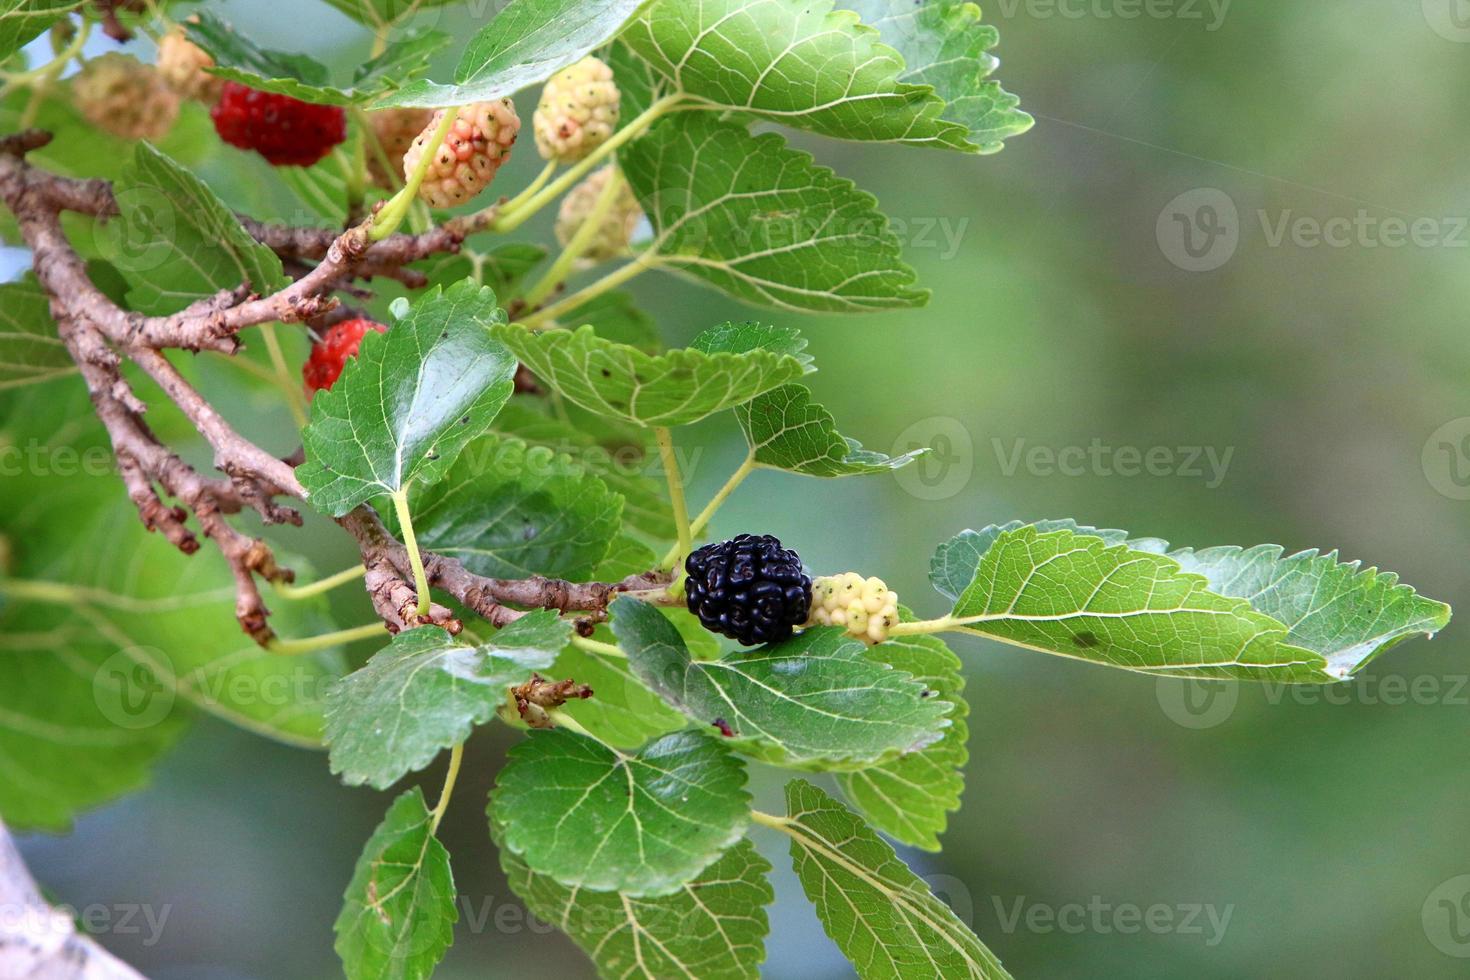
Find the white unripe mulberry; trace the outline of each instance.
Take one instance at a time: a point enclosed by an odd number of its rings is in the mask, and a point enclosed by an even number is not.
[[[207,105],[212,104],[219,98],[225,79],[208,73],[207,69],[213,67],[215,63],[207,53],[188,39],[181,28],[174,28],[159,41],[157,60],[158,72],[173,91],[183,98],[197,100]]]
[[[520,128],[520,121],[509,98],[496,101],[470,104],[456,109],[456,119],[431,162],[419,190],[419,196],[433,208],[450,208],[471,200],[491,182],[499,168],[509,157]],[[443,118],[444,110],[438,110],[413,142],[403,157],[404,174],[406,179],[412,174]]]
[[[617,257],[626,249],[643,213],[636,198],[626,180],[620,180],[612,206],[599,223],[596,233],[581,254],[586,260],[601,261]],[[616,165],[610,165],[597,171],[571,190],[562,201],[554,228],[558,243],[565,247],[592,213],[608,182],[616,172]]]
[[[898,596],[880,579],[851,572],[817,578],[813,581],[811,610],[807,625],[841,626],[851,635],[870,645],[880,643],[888,638],[889,630],[899,623]]]
[[[617,127],[620,111],[620,93],[609,66],[597,58],[589,56],[552,76],[545,84],[532,120],[538,152],[544,159],[567,163],[579,161],[611,137]]]
[[[369,176],[375,186],[390,188],[395,186],[394,179],[384,165],[384,160],[396,167],[411,147],[416,137],[428,127],[435,114],[434,110],[425,108],[391,108],[367,113],[368,118],[381,153],[371,146],[367,149],[366,158]]]
[[[179,99],[154,68],[127,55],[109,52],[87,62],[73,82],[73,93],[77,106],[87,120],[102,130],[127,140],[158,139],[167,134],[178,115]]]

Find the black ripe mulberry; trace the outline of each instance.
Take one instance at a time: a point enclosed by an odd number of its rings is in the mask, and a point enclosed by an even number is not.
[[[725,635],[746,645],[778,642],[792,636],[793,628],[807,621],[811,600],[811,579],[803,570],[798,553],[784,548],[774,536],[742,534],[729,541],[707,545],[692,552],[685,562],[688,607],[708,630]]]

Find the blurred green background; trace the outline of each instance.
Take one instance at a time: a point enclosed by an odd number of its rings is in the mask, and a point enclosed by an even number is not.
[[[935,295],[928,309],[852,319],[758,312],[671,277],[643,277],[632,288],[674,344],[723,319],[759,317],[803,328],[821,371],[810,383],[847,432],[879,450],[931,442],[943,451],[905,475],[822,483],[762,472],[718,516],[717,536],[755,529],[777,534],[816,570],[878,573],[924,614],[943,611],[925,578],[932,546],[965,526],[1062,515],[1193,545],[1279,543],[1291,550],[1321,547],[1395,571],[1425,594],[1470,608],[1465,490],[1470,283],[1464,94],[1470,84],[1470,15],[1459,0],[1263,3],[1005,0],[984,9],[1002,35],[1000,77],[1038,122],[991,158],[792,139],[870,191],[906,230],[908,257]],[[906,853],[1018,977],[1467,976],[1470,903],[1450,879],[1470,872],[1470,654],[1463,620],[1435,640],[1402,646],[1335,691],[1189,687],[959,638],[973,711],[966,801],[937,855]],[[276,746],[207,720],[163,764],[149,790],[81,819],[74,835],[25,840],[33,868],[58,897],[76,904],[142,902],[170,909],[161,937],[105,935],[106,942],[154,978],[317,978],[338,975],[330,930],[355,858],[390,797],[337,785],[321,756]],[[571,942],[526,922],[498,872],[480,806],[512,733],[494,725],[470,743],[466,775],[443,830],[465,905],[443,978],[591,976]],[[757,837],[779,871],[766,976],[809,980],[850,976],[788,873],[783,841]],[[261,44],[353,55],[361,34],[326,5],[241,0],[218,6]],[[740,460],[739,434],[728,417],[693,429],[693,498],[703,501]],[[1125,475],[1103,451],[1071,473],[1045,466],[1044,453],[1096,446],[1154,452],[1155,474]],[[351,564],[346,543],[319,522],[308,531],[318,568]],[[287,416],[263,402],[238,419],[247,432],[283,443]],[[540,165],[525,147],[499,181],[511,189]],[[779,811],[779,774],[757,777],[758,805]],[[1397,245],[1393,219],[1418,226],[1420,241]],[[366,608],[355,593],[339,599],[350,623]],[[1311,236],[1352,224],[1334,245]],[[257,188],[220,188],[238,202]]]

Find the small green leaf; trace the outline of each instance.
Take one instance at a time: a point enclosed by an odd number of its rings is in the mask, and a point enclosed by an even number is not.
[[[547,79],[556,71],[581,59],[612,37],[645,0],[513,0],[470,40],[454,73],[454,84],[441,84],[422,78],[379,100],[377,106],[415,106],[433,108],[499,99]]]
[[[925,145],[972,151],[966,127],[941,118],[946,105],[929,86],[903,82],[904,59],[850,11],[834,10],[831,0],[706,0],[697,4],[679,0],[656,0],[628,25],[621,38],[677,89],[700,103],[845,139]]]
[[[424,72],[432,55],[451,41],[449,36],[435,31],[397,37],[381,54],[357,65],[349,82],[333,84],[326,66],[307,55],[263,49],[208,10],[201,10],[184,24],[190,39],[214,59],[216,65],[212,73],[262,91],[277,93],[311,103],[344,106],[363,104],[398,87]]]
[[[29,276],[21,281],[0,285],[0,391],[74,375],[76,367],[59,337],[49,310],[49,299],[36,281]]]
[[[532,870],[571,887],[646,896],[668,895],[695,878],[743,835],[750,816],[744,764],[717,741],[699,732],[685,731],[666,736],[628,754],[581,735],[557,730],[534,732],[512,749],[491,796],[490,817],[503,831],[504,845]]]
[[[1010,977],[998,960],[969,929],[892,850],[855,815],[811,783],[794,779],[786,787],[788,816],[780,823],[789,837],[794,868],[826,931],[853,965],[860,980],[905,980],[915,977],[969,978],[973,980],[999,980]]]
[[[421,11],[425,11],[459,2],[459,0],[325,0],[332,6],[365,26],[375,30],[388,28]]]
[[[578,308],[576,318],[580,323],[592,325],[599,336],[607,340],[631,346],[650,354],[657,354],[663,347],[656,325],[651,317],[637,307],[631,294],[618,290],[613,290],[601,294]]]
[[[752,136],[742,126],[701,113],[679,113],[660,122],[621,153],[620,162],[656,232],[643,261],[672,268],[713,285],[745,301],[783,309],[823,312],[864,312],[921,306],[927,301],[928,292],[914,287],[915,272],[902,261],[900,244],[873,197],[814,161],[809,154],[789,148],[777,133]]]
[[[1417,595],[1393,575],[1337,563],[1335,556],[1306,552],[1283,560],[1276,546],[1167,553],[1167,544],[1156,539],[1128,540],[1124,532],[1082,528],[1066,520],[1030,525],[1014,524],[964,532],[935,552],[930,575],[937,588],[956,599],[952,616],[967,620],[966,629],[1001,641],[1137,671],[1170,676],[1327,683],[1344,679],[1383,650],[1417,633],[1433,634],[1449,621],[1449,607]]]
[[[858,13],[869,26],[877,29],[884,43],[894,48],[904,57],[905,67],[898,77],[901,81],[930,86],[947,103],[941,117],[966,126],[970,141],[986,154],[1001,150],[1005,139],[1026,132],[1035,123],[1031,116],[1017,108],[1019,100],[988,77],[1000,63],[990,51],[1000,39],[995,27],[981,23],[981,7],[967,0],[841,0],[839,4]]]
[[[43,33],[64,16],[83,5],[86,0],[0,0],[0,60],[6,59]]]
[[[951,707],[910,676],[869,655],[865,645],[837,628],[810,628],[785,642],[708,661],[694,660],[678,630],[656,607],[629,596],[613,602],[611,626],[633,669],[646,685],[695,721],[728,733],[730,745],[774,765],[819,770],[860,768],[918,750],[939,740],[949,723],[945,717]]]
[[[569,888],[531,871],[506,848],[500,848],[501,865],[509,884],[534,915],[563,929],[591,958],[604,980],[665,980],[676,976],[704,980],[757,980],[769,929],[765,908],[775,897],[766,877],[772,868],[749,841],[741,841],[695,878],[668,896],[648,898]]]
[[[582,408],[640,426],[674,426],[688,424],[740,403],[803,374],[803,363],[795,357],[759,350],[742,353],[705,353],[694,347],[651,356],[634,347],[599,338],[589,325],[573,331],[556,329],[537,333],[515,324],[496,326],[494,333],[539,380]]]
[[[368,784],[383,790],[409,772],[426,767],[442,749],[464,742],[475,726],[488,721],[506,697],[508,686],[528,680],[534,672],[548,668],[569,640],[572,627],[551,611],[541,609],[513,622],[481,643],[462,643],[437,626],[423,626],[401,632],[363,667],[327,691],[326,733],[332,770],[348,785]]]
[[[959,809],[964,782],[963,768],[968,759],[967,705],[963,698],[964,681],[959,658],[935,635],[891,638],[871,651],[896,669],[909,673],[950,705],[949,724],[940,740],[920,750],[859,771],[838,774],[837,780],[845,795],[877,829],[906,844],[932,851],[940,850],[938,835],[946,829],[948,812]],[[907,609],[901,610],[905,622],[914,619]]]
[[[449,854],[433,834],[432,817],[420,788],[414,787],[398,797],[364,847],[344,896],[344,905],[335,925],[336,948],[348,980],[426,980],[453,941],[453,927],[458,918]]]
[[[118,181],[116,192],[119,216],[96,228],[98,249],[129,281],[128,303],[131,309],[150,314],[171,314],[206,296],[247,283],[262,295],[283,287],[287,282],[276,254],[250,237],[229,210],[201,180],[149,144],[138,143],[131,164]]]
[[[930,450],[921,449],[895,457],[863,448],[860,443],[839,433],[834,418],[826,408],[811,401],[811,391],[803,385],[787,384],[734,409],[757,465],[812,476],[830,478],[886,472],[906,465]]]
[[[459,560],[472,572],[490,577],[517,578],[537,575],[581,581],[590,579],[607,554],[621,526],[622,500],[601,481],[579,469],[573,459],[513,438],[490,434],[467,446],[442,481],[418,494],[414,503],[414,522],[421,547]]]
[[[386,335],[369,332],[332,389],[320,391],[313,400],[311,422],[303,432],[306,460],[296,472],[316,508],[337,517],[377,495],[405,490],[411,482],[428,485],[444,477],[466,443],[483,433],[512,393],[516,360],[486,328],[505,319],[492,291],[465,280],[445,290],[436,287],[420,295],[411,306],[404,299],[395,304],[396,321]]]

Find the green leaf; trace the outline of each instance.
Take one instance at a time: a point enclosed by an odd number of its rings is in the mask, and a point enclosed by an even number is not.
[[[811,401],[811,391],[803,385],[787,384],[734,409],[757,465],[812,476],[830,478],[886,472],[906,465],[930,450],[924,448],[895,457],[863,448],[860,443],[839,433],[834,418],[826,408]]]
[[[546,258],[547,250],[539,245],[528,243],[511,243],[468,254],[471,250],[464,247],[459,253],[439,255],[416,266],[427,275],[430,284],[450,285],[465,278],[475,278],[478,283],[491,287],[498,295],[514,295],[528,274]]]
[[[329,4],[365,26],[376,29],[388,28],[420,11],[425,11],[455,3],[460,0],[325,0]]]
[[[344,906],[334,926],[336,950],[343,963],[347,980],[423,980],[431,975],[453,940],[453,927],[458,918],[449,854],[433,834],[433,818],[420,788],[414,787],[398,797],[364,847],[344,896]]]
[[[678,630],[655,606],[624,596],[611,605],[611,626],[633,669],[646,685],[695,721],[725,731],[732,747],[775,765],[818,770],[859,768],[924,748],[942,738],[950,708],[910,675],[868,655],[867,647],[838,628],[811,628],[780,644],[733,653],[713,661],[694,660]]]
[[[593,689],[593,697],[569,702],[562,709],[597,738],[618,748],[635,749],[650,740],[687,727],[687,719],[647,688],[633,671],[625,658],[590,652],[575,646],[567,646],[547,674],[556,678],[570,678]],[[600,626],[597,637],[607,643],[614,639]]]
[[[752,137],[742,126],[700,113],[680,113],[662,121],[620,154],[622,167],[656,233],[642,261],[674,269],[715,286],[749,302],[785,309],[824,312],[864,312],[922,306],[929,293],[913,286],[915,272],[901,260],[901,245],[871,197],[771,132]]]
[[[741,841],[696,877],[668,896],[649,898],[569,888],[531,870],[504,847],[500,849],[501,865],[509,884],[534,915],[563,929],[595,963],[600,976],[609,980],[663,980],[677,976],[705,980],[757,980],[769,929],[765,907],[775,899],[767,878],[770,866],[749,841]]]
[[[534,672],[548,668],[571,637],[571,626],[553,612],[541,609],[513,622],[482,643],[459,642],[438,626],[423,626],[401,632],[365,665],[327,691],[326,731],[331,767],[349,785],[367,784],[383,790],[407,773],[427,766],[441,750],[465,741],[475,725],[486,723],[506,697],[508,687],[528,680]]]
[[[651,317],[636,306],[632,296],[624,291],[613,290],[601,294],[578,308],[576,318],[580,323],[592,325],[600,338],[631,346],[650,354],[656,354],[663,348],[656,324]]]
[[[895,637],[874,648],[871,652],[895,668],[911,674],[929,690],[952,705],[948,716],[950,723],[940,740],[920,750],[859,771],[838,774],[837,780],[845,795],[867,818],[871,825],[905,844],[933,851],[940,850],[938,835],[946,829],[948,812],[958,810],[964,782],[963,768],[969,757],[966,745],[968,706],[962,697],[964,684],[960,660],[938,636]],[[907,609],[900,610],[905,621],[914,619]]]
[[[544,447],[530,447],[520,440],[490,434],[467,446],[441,482],[421,492],[414,501],[414,522],[421,547],[459,560],[472,572],[490,577],[519,578],[537,575],[581,581],[590,579],[607,554],[621,527],[622,500],[601,481],[579,469],[572,459]]]
[[[972,151],[965,126],[942,119],[945,104],[929,86],[903,82],[904,59],[850,11],[834,10],[831,0],[706,0],[697,4],[679,0],[656,0],[628,25],[621,38],[679,90],[705,106],[726,109],[844,139],[917,144]]]
[[[999,980],[1010,977],[998,960],[965,925],[895,853],[855,815],[811,783],[793,779],[786,788],[788,814],[779,827],[791,837],[790,849],[795,870],[826,931],[851,962],[860,980],[907,980],[914,977],[970,978],[974,980]]]
[[[333,84],[326,66],[307,55],[263,49],[235,31],[233,27],[208,10],[201,10],[184,25],[191,40],[213,58],[216,64],[212,73],[262,91],[274,92],[311,103],[344,106],[363,104],[398,87],[424,72],[432,55],[450,42],[450,36],[437,32],[426,32],[395,38],[381,54],[357,65],[349,82]]]
[[[589,325],[573,331],[557,329],[537,333],[515,324],[496,326],[494,333],[539,380],[582,408],[641,426],[674,426],[688,424],[740,403],[803,374],[803,363],[795,357],[759,350],[742,353],[705,353],[694,347],[651,356],[634,347],[599,338]]]
[[[50,314],[48,297],[33,278],[28,277],[21,281],[0,285],[0,390],[40,383],[74,374],[76,368],[57,332],[56,326]]]
[[[288,283],[277,254],[254,240],[213,192],[198,178],[146,142],[137,144],[131,165],[117,183],[118,217],[101,226],[96,233],[103,257],[113,264],[131,284],[127,299],[130,309],[157,315],[175,313],[196,300],[248,282],[255,292],[267,295]]]
[[[556,71],[581,59],[612,37],[645,0],[513,0],[470,40],[454,73],[452,84],[439,84],[426,79],[416,80],[378,101],[377,106],[416,106],[433,108],[499,99],[547,79]]]
[[[484,432],[512,392],[516,358],[491,336],[490,325],[504,321],[492,290],[465,280],[445,290],[436,287],[423,293],[410,305],[405,299],[394,302],[395,322],[386,334],[369,333],[333,388],[318,392],[312,403],[312,420],[303,432],[306,461],[296,471],[316,508],[337,517],[377,495],[405,490],[412,481],[428,486],[445,476],[465,444]]]
[[[1031,116],[1017,108],[1019,99],[1002,89],[999,82],[987,79],[1000,63],[991,52],[1000,39],[995,27],[981,23],[980,6],[965,0],[840,0],[840,4],[858,13],[868,25],[876,29],[884,43],[898,50],[906,64],[899,76],[901,81],[930,86],[947,103],[941,117],[967,127],[970,141],[986,154],[1001,150],[1005,139],[1026,132],[1035,123]]]
[[[1432,634],[1449,621],[1449,607],[1417,595],[1393,575],[1337,563],[1335,556],[1306,552],[1283,560],[1274,546],[1165,554],[1168,545],[1156,539],[1128,540],[1123,532],[1081,528],[1066,520],[1030,525],[1014,524],[964,532],[935,552],[930,575],[938,589],[956,599],[952,616],[969,620],[965,629],[1005,642],[1136,671],[1170,676],[1324,683],[1345,679],[1378,653],[1416,633]]]
[[[585,736],[556,730],[534,732],[511,750],[491,795],[490,816],[503,830],[504,845],[534,872],[544,874],[567,886],[647,896],[672,894],[719,858],[720,854],[742,837],[750,817],[744,765],[719,742],[699,732],[687,731],[665,736],[631,754],[616,750]]]
[[[83,5],[84,0],[0,0],[0,60],[7,58],[44,32],[64,16]]]

